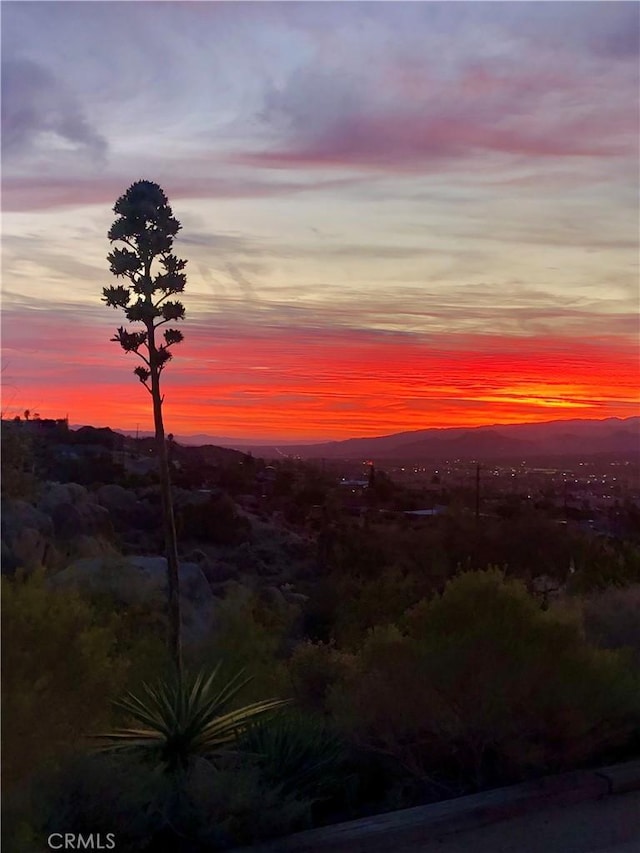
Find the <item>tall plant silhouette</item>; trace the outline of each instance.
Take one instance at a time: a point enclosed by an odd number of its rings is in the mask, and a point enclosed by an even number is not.
[[[164,397],[161,393],[160,380],[162,372],[172,357],[172,348],[184,339],[180,330],[167,327],[160,332],[160,327],[184,319],[185,305],[169,298],[183,292],[186,285],[185,262],[172,253],[173,240],[182,226],[174,216],[166,195],[158,184],[144,180],[136,181],[117,201],[113,209],[117,216],[108,233],[110,243],[123,243],[125,248],[114,248],[107,257],[112,274],[129,282],[125,285],[104,287],[102,300],[110,307],[123,310],[127,321],[141,324],[143,329],[135,332],[121,326],[111,340],[117,342],[126,353],[134,353],[143,361],[133,371],[152,397],[155,434],[159,467],[168,576],[169,642],[171,655],[178,673],[182,672],[180,618],[179,574],[176,537],[162,409]]]

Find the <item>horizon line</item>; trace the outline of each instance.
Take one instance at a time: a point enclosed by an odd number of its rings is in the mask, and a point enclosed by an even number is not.
[[[626,421],[640,418],[640,415],[630,415],[625,417],[609,416],[602,418],[557,418],[544,421],[518,421],[494,422],[482,424],[438,427],[427,426],[416,429],[404,429],[372,435],[352,435],[341,438],[308,438],[274,437],[220,436],[203,432],[175,433],[177,440],[184,439],[204,438],[228,443],[232,442],[242,445],[261,445],[268,447],[279,445],[289,446],[339,443],[354,440],[369,440],[426,431],[441,431],[489,429],[494,427],[547,425],[556,423],[587,422],[595,423],[607,421]],[[138,432],[141,438],[154,437],[154,430],[137,430],[129,428],[107,427],[115,432],[131,436]],[[68,428],[76,430],[86,426],[96,429],[105,429],[91,424],[70,424]],[[167,435],[173,432],[166,429]]]

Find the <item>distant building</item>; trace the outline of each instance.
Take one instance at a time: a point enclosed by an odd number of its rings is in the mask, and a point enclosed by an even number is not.
[[[14,419],[14,422],[18,423],[30,432],[37,433],[46,433],[50,434],[57,433],[66,433],[69,431],[68,422],[68,418],[55,419],[34,417],[34,418],[27,420]]]

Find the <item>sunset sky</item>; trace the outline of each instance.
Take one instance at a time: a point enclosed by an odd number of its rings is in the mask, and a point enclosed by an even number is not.
[[[113,204],[133,181],[143,178],[161,183],[182,226],[174,251],[188,260],[184,340],[164,375],[166,431],[268,439],[336,439],[420,428],[638,415],[639,61],[640,5],[634,2],[464,3],[8,2],[2,2],[2,347],[3,417],[28,409],[77,424],[152,429],[150,398],[132,373],[137,361],[108,340],[124,317],[100,302],[103,287],[115,283],[106,261]]]

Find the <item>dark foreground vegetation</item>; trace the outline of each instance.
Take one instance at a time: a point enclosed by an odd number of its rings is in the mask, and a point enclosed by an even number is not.
[[[166,585],[160,493],[152,441],[127,439],[108,430],[67,430],[63,423],[23,421],[2,425],[2,605],[4,850],[20,853],[45,849],[49,832],[114,833],[121,851],[219,851],[322,824],[455,796],[563,770],[619,760],[640,753],[640,551],[631,533],[614,539],[564,523],[529,505],[477,519],[453,494],[440,496],[447,511],[422,519],[402,515],[417,498],[379,471],[356,496],[319,468],[286,459],[272,464],[221,448],[185,448],[169,442],[181,575],[185,682],[172,683],[167,649]]]

